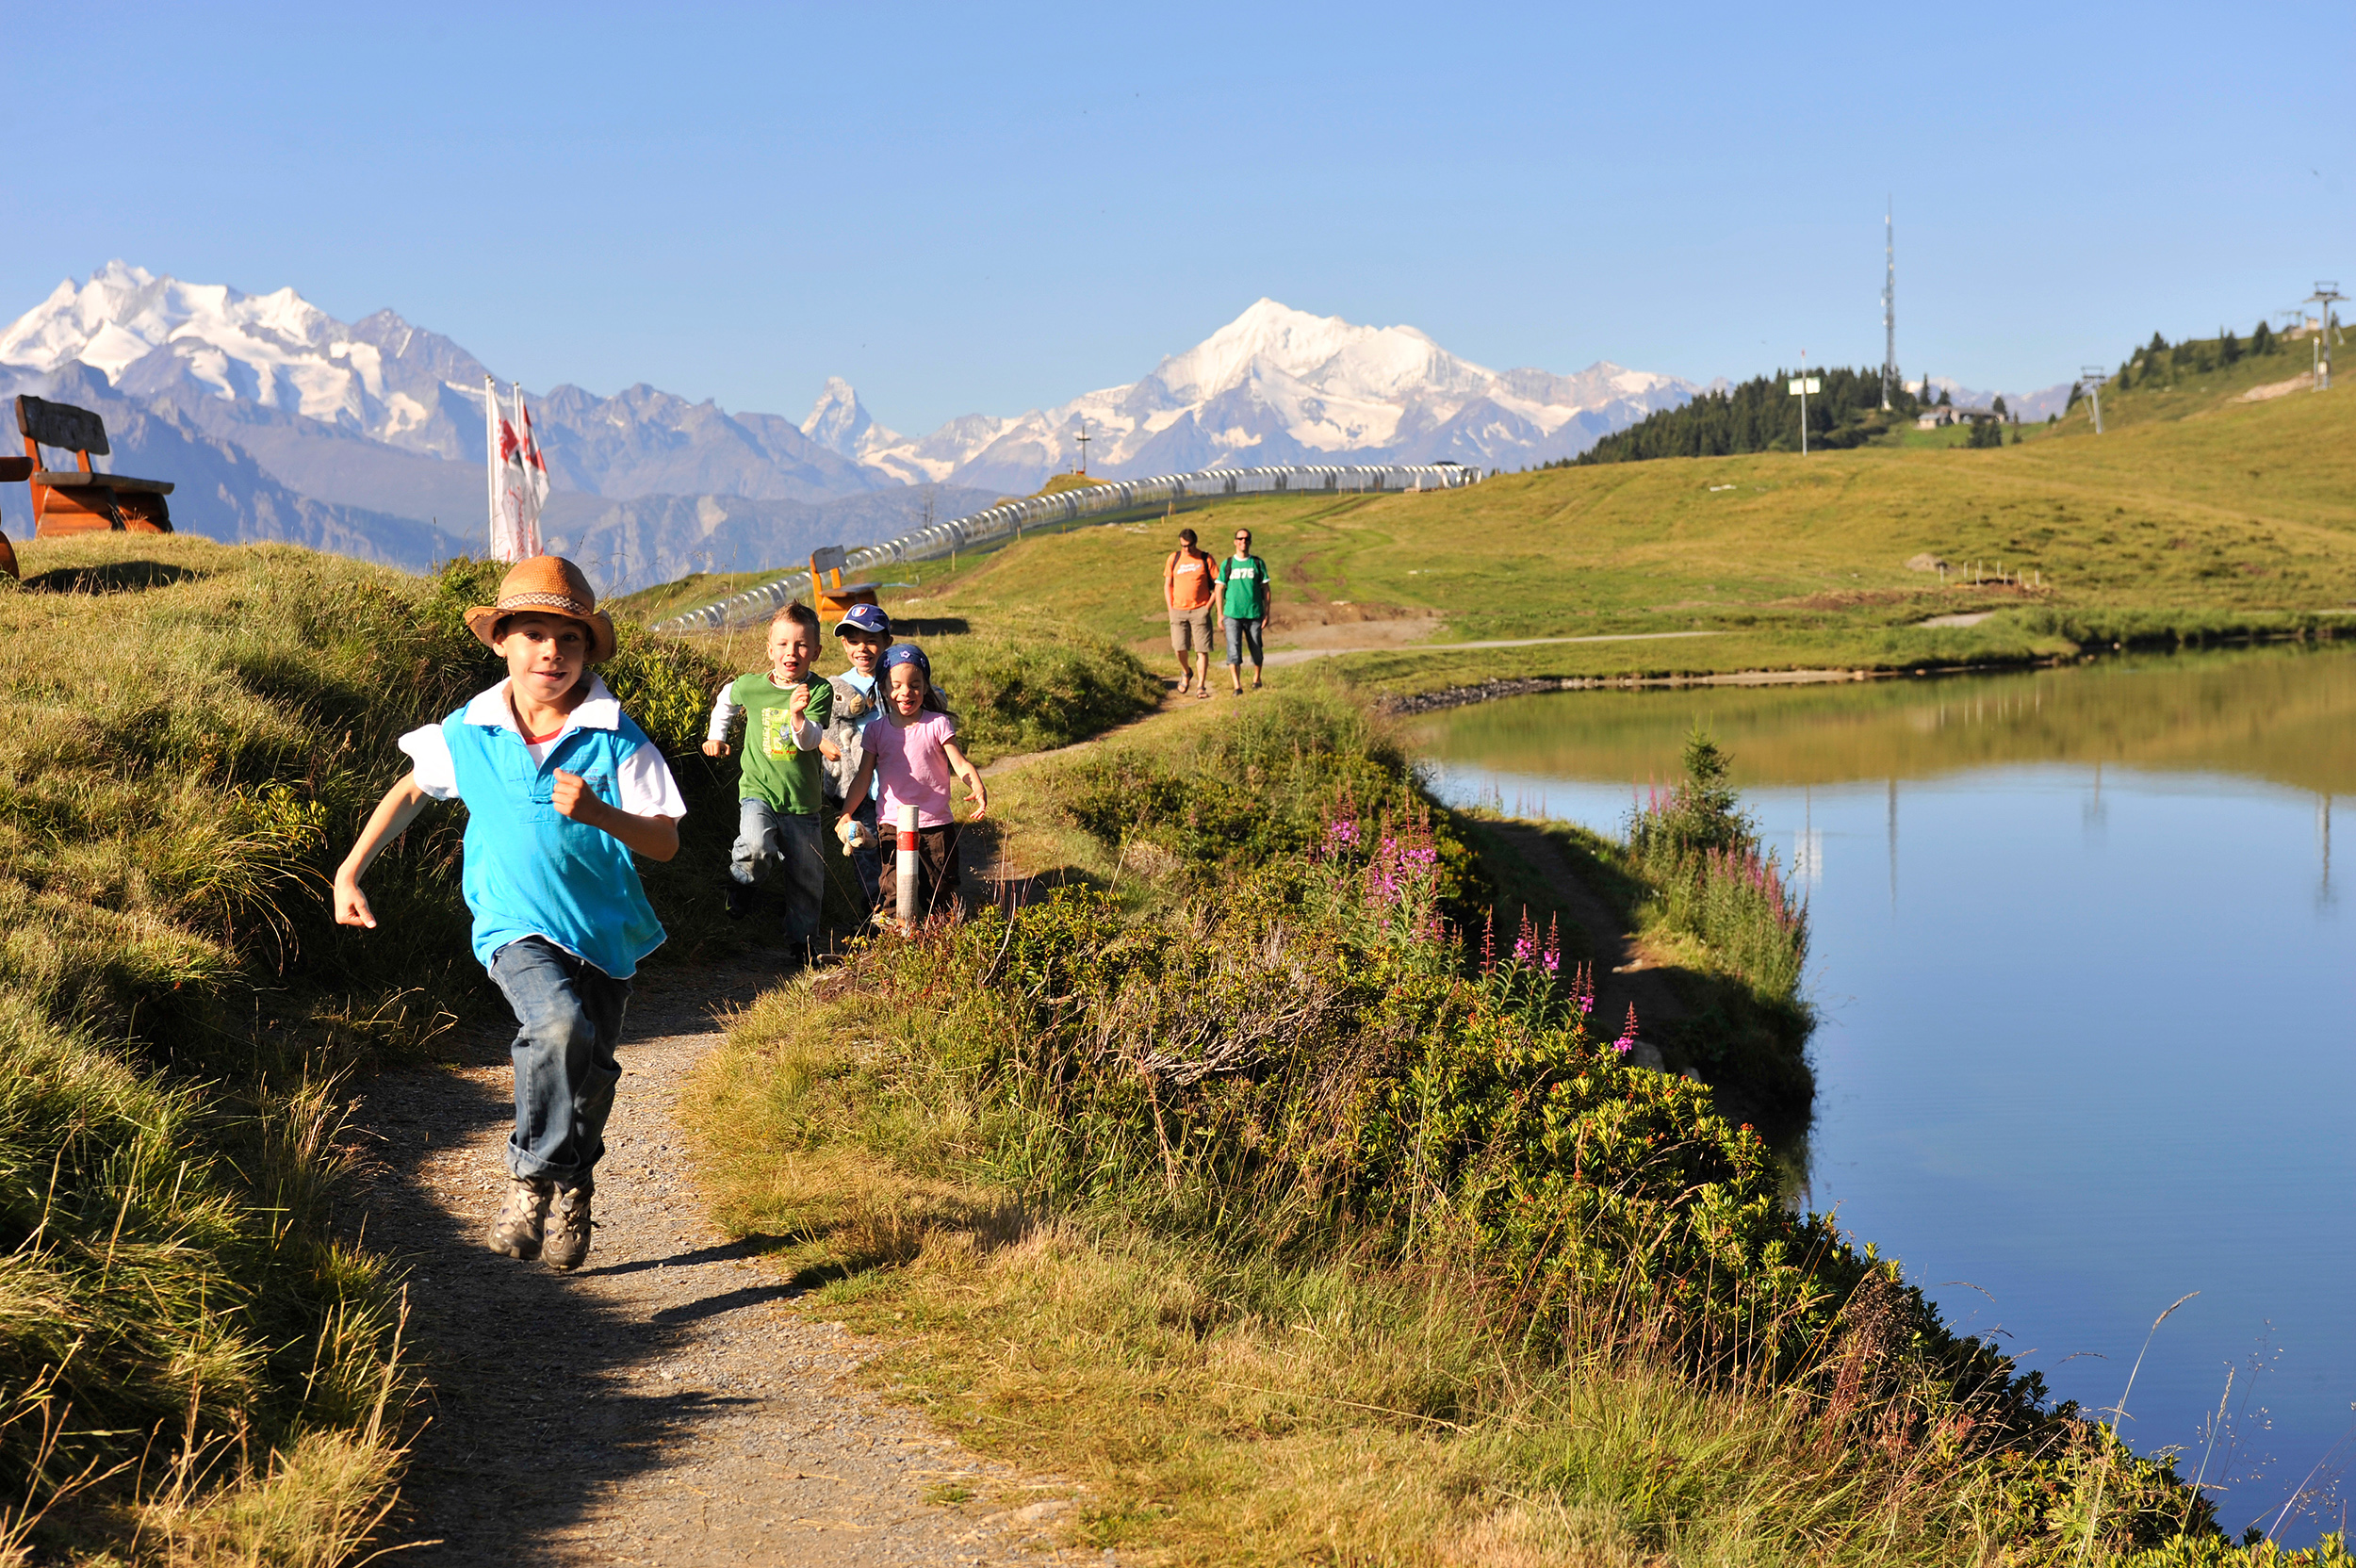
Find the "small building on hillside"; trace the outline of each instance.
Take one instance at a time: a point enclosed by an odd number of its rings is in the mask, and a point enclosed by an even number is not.
[[[1930,430],[1978,419],[1994,419],[1998,416],[1991,408],[1959,407],[1942,404],[1922,410],[1917,416],[1917,429]]]

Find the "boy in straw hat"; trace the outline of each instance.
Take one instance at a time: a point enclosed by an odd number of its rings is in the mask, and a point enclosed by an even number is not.
[[[581,569],[565,559],[545,555],[517,564],[502,580],[496,604],[467,611],[468,629],[507,662],[508,677],[445,719],[400,738],[414,769],[386,793],[335,877],[334,903],[339,923],[373,928],[377,923],[358,882],[377,855],[433,800],[463,800],[467,807],[462,888],[473,918],[472,948],[515,1009],[515,1126],[506,1155],[513,1184],[487,1238],[492,1250],[567,1270],[581,1264],[590,1246],[593,1173],[620,1072],[614,1052],[636,963],[664,939],[630,857],[669,860],[677,852],[684,801],[662,754],[592,670],[614,652],[615,633]]]

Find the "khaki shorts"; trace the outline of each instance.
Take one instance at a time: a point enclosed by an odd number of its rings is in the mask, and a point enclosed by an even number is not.
[[[1196,650],[1207,654],[1213,651],[1212,606],[1207,605],[1192,611],[1174,611],[1170,612],[1170,645],[1173,651],[1183,655]]]

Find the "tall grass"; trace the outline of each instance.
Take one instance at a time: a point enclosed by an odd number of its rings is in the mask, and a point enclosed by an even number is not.
[[[456,889],[456,813],[421,823],[370,877],[382,928],[362,939],[331,924],[323,895],[332,867],[375,798],[405,766],[393,737],[450,711],[499,671],[458,621],[494,570],[463,564],[430,580],[289,548],[106,536],[26,545],[25,586],[0,591],[0,1541],[41,1551],[160,1560],[342,1561],[390,1503],[413,1375],[402,1348],[398,1279],[346,1233],[342,1075],[385,1054],[416,1050],[480,991]],[[690,653],[631,634],[608,675],[648,730],[677,745],[701,722],[708,671]]]
[[[1666,928],[1693,936],[1708,946],[1722,963],[1749,982],[1769,1004],[1799,1006],[1808,944],[1806,906],[1791,892],[1774,853],[1761,850],[1753,820],[1739,808],[1737,793],[1727,782],[1728,760],[1708,734],[1697,727],[1688,736],[1683,758],[1685,778],[1666,791],[1657,789],[1630,819],[1626,841],[1632,867],[1655,889],[1656,917]]]

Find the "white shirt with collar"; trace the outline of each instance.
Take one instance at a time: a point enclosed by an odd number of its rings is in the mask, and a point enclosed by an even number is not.
[[[618,809],[635,815],[683,818],[687,806],[659,747],[649,743],[634,749],[620,766],[616,782]],[[455,772],[446,738],[438,722],[402,734],[396,744],[411,759],[417,784],[431,798],[445,801],[457,798]],[[592,676],[588,695],[572,710],[560,733],[537,743],[525,742],[535,764],[544,763],[550,752],[577,728],[617,730],[621,717],[620,704],[600,678]],[[474,695],[464,711],[464,723],[503,727],[523,738],[508,695],[507,680]]]

